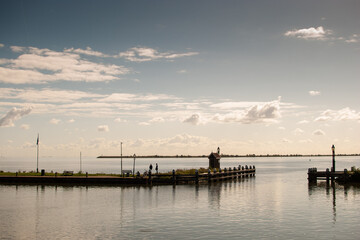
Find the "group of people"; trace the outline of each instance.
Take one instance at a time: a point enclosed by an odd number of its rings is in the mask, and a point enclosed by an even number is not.
[[[157,174],[158,172],[158,163],[156,163],[155,170]],[[149,169],[149,171],[152,171],[153,167],[152,164],[150,164]]]

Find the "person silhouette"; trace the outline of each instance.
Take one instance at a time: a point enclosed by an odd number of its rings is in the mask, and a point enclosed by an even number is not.
[[[158,163],[156,163],[156,167],[155,168],[157,174],[158,172]]]
[[[149,169],[151,172],[153,168],[152,164],[150,164]]]

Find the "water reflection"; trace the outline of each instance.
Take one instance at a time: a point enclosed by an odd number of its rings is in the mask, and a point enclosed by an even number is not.
[[[350,189],[353,189],[353,193],[355,196],[357,192],[358,193],[360,189],[360,185],[356,184],[351,184],[341,185],[337,183],[334,181],[318,181],[320,182],[310,183],[308,185],[308,193],[310,200],[315,197],[319,195],[323,194],[324,190],[327,197],[331,197],[333,221],[334,224],[337,220],[337,196],[343,192],[345,202],[347,199],[348,201],[348,193]]]

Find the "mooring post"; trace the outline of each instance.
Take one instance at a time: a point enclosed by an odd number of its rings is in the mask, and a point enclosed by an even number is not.
[[[195,171],[195,183],[198,184],[199,182],[199,176],[197,168]]]
[[[330,173],[329,168],[327,168],[326,171],[326,179],[327,185],[329,183]]]
[[[173,184],[175,185],[176,184],[176,180],[175,171],[173,168],[172,172],[172,176]]]
[[[149,184],[152,184],[152,175],[151,170],[149,170],[149,174],[148,181]]]

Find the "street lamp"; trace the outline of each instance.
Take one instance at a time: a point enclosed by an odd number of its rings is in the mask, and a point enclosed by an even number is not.
[[[136,156],[134,153],[133,158],[134,156],[133,167],[133,176],[135,176],[135,162]]]
[[[335,147],[333,144],[331,148],[332,150],[332,172],[335,172]]]

